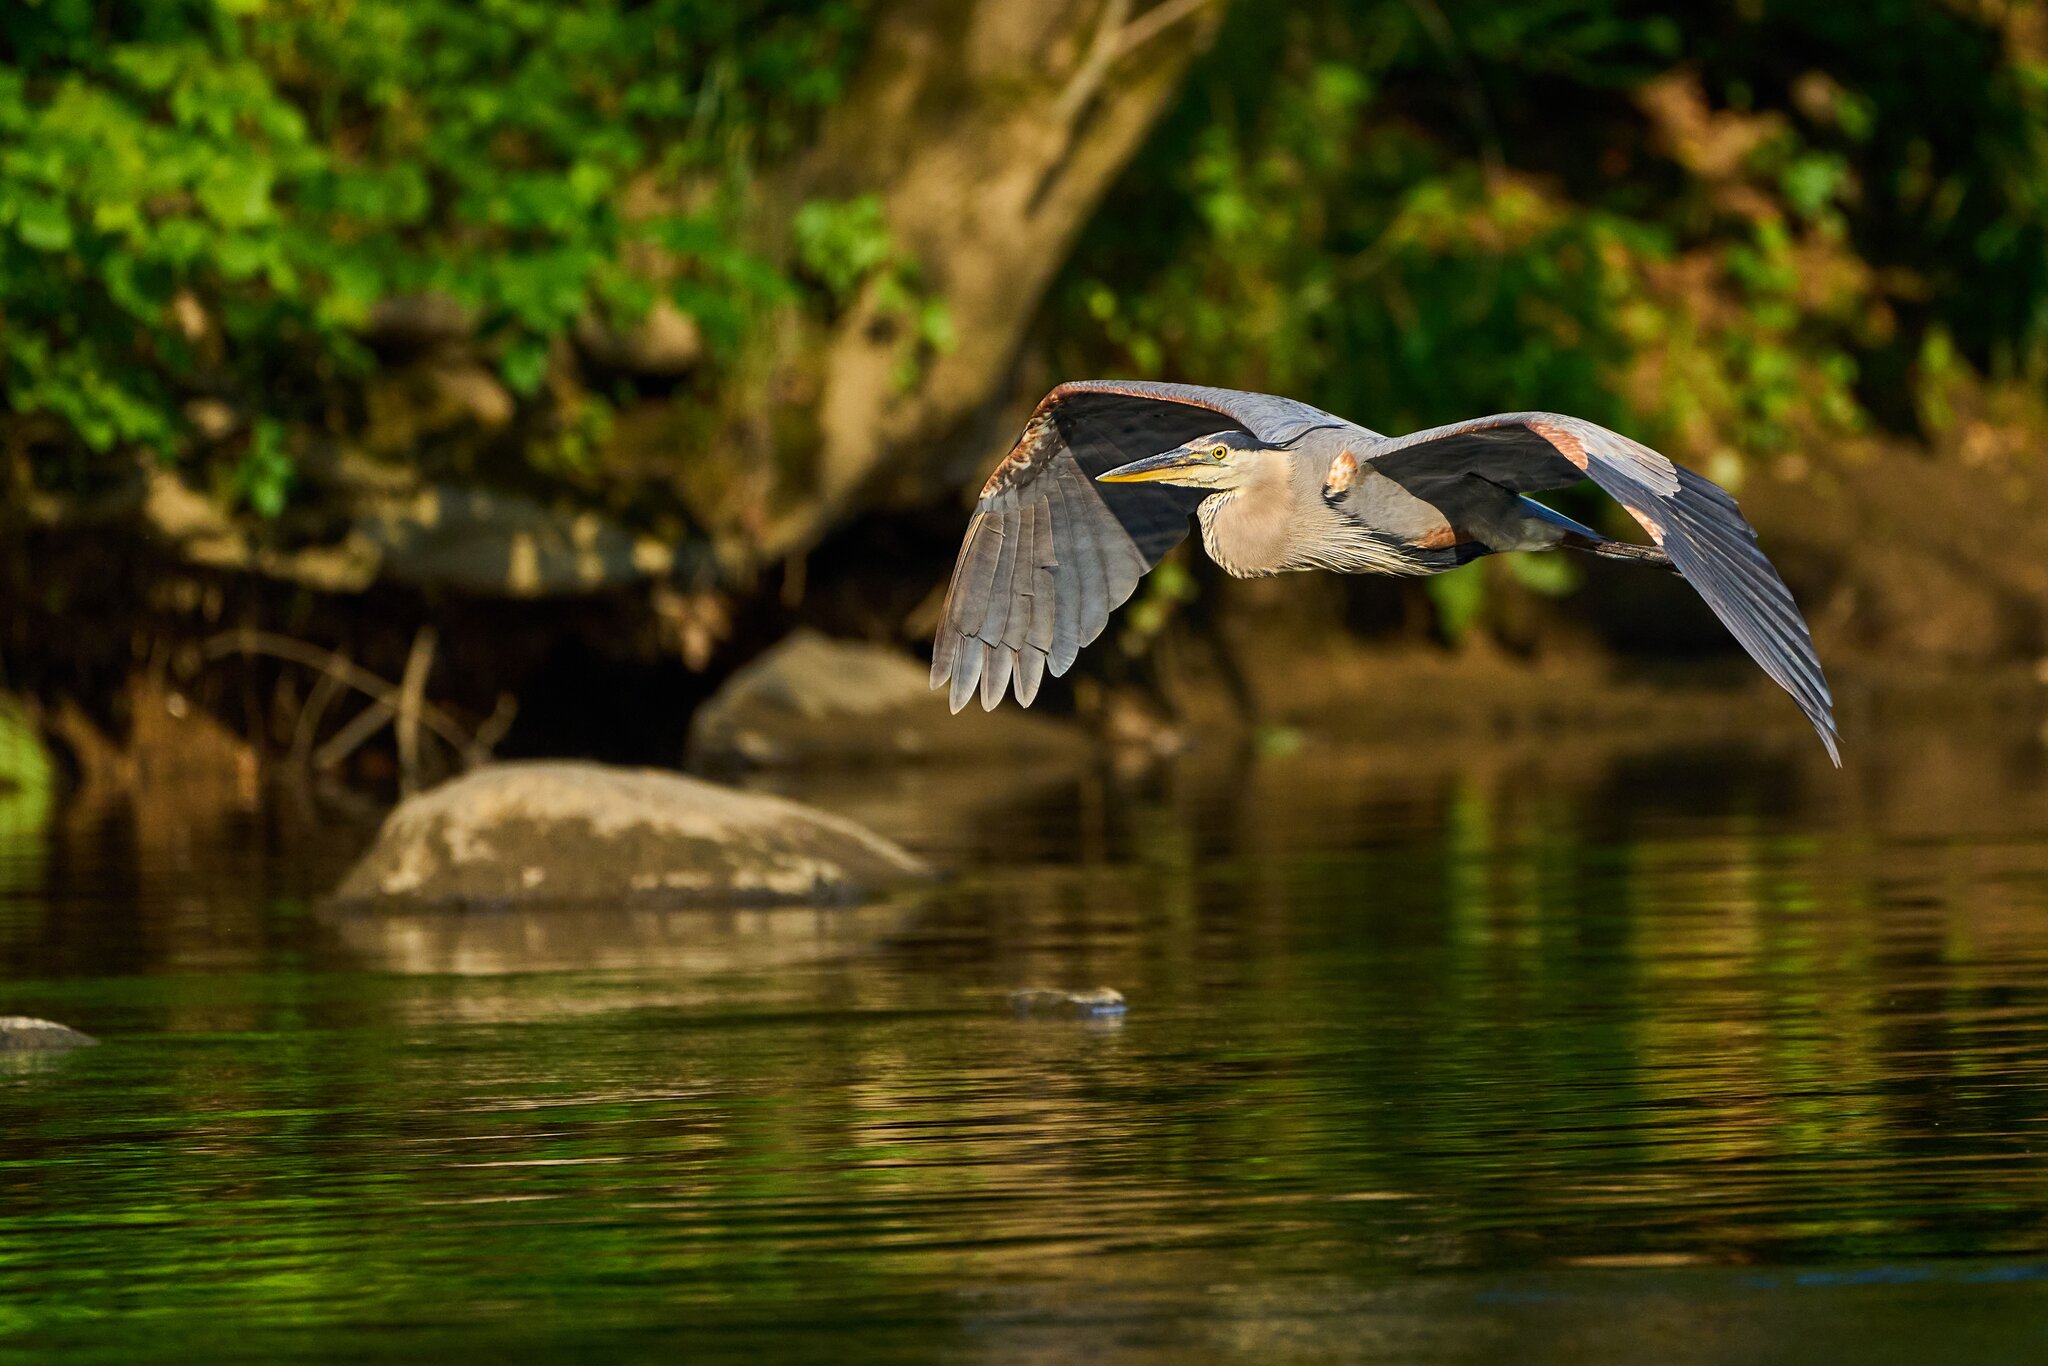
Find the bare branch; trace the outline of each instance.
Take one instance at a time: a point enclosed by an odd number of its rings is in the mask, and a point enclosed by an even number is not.
[[[1130,0],[1108,0],[1086,55],[1054,103],[1054,114],[1062,122],[1071,122],[1095,95],[1121,51],[1121,38],[1130,12]]]
[[[1217,0],[1164,0],[1123,26],[1119,36],[1116,56],[1123,57],[1173,26],[1211,6]]]
[[[338,682],[369,697],[387,709],[387,716],[397,714],[403,704],[400,689],[338,654],[283,636],[247,628],[213,637],[201,647],[204,657],[215,660],[236,654],[269,656],[315,669],[334,677]],[[465,753],[473,742],[445,712],[422,699],[418,713],[420,722],[457,752]]]
[[[309,766],[320,726],[329,707],[344,687],[332,672],[321,671],[306,702],[299,711],[289,752],[290,761],[294,768],[304,769]]]
[[[386,702],[378,701],[370,704],[314,753],[313,762],[316,769],[324,771],[336,768],[364,743],[390,722],[396,710]]]
[[[400,685],[397,724],[397,735],[401,790],[408,795],[417,790],[420,772],[420,751],[419,736],[425,684],[437,645],[437,633],[431,625],[422,625],[415,634]],[[454,747],[459,755],[467,747],[459,742]]]

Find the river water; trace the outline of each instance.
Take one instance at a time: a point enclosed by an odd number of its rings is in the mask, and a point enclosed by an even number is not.
[[[0,1360],[568,1358],[717,1361],[2048,1362],[2048,749],[2033,735],[1958,737],[1926,725],[1862,747],[1837,775],[1814,752],[1580,744],[1458,757],[1310,747],[1287,758],[1208,754],[1136,776],[908,774],[797,785],[927,852],[958,875],[923,900],[860,911],[331,918],[317,900],[367,836],[362,824],[287,803],[241,812],[172,793],[0,827],[0,1010],[65,1020],[104,1042],[61,1059],[0,1061]],[[999,1004],[1013,987],[1100,985],[1128,996],[1121,1020],[1020,1019]]]

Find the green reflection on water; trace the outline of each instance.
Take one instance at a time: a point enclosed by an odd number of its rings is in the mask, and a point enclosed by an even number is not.
[[[1591,757],[1417,770],[1311,752],[1055,793],[1003,820],[930,825],[925,842],[967,874],[923,905],[868,914],[333,920],[305,909],[348,844],[244,821],[165,828],[162,809],[58,827],[38,890],[0,902],[7,1001],[99,1033],[106,1046],[0,1082],[0,1350],[80,1355],[423,1356],[522,1341],[569,1353],[861,1359],[1318,1357],[1377,1342],[1411,1359],[1492,1360],[1522,1333],[1660,1344],[1669,1359],[1758,1359],[1758,1336],[1670,1335],[1660,1323],[1730,1311],[1875,1360],[1986,1327],[2017,1343],[2042,1306],[2037,1259],[2048,1255],[2048,821],[2030,763],[1940,751],[1876,760],[1850,778],[1738,757]],[[1112,1025],[1018,1019],[991,1007],[1012,986],[1105,984],[1124,990],[1132,1011]],[[1876,1299],[1865,1281],[1800,1282],[1812,1268],[1891,1269],[1915,1287]],[[1989,772],[2014,775],[1995,801],[1955,801]]]
[[[0,696],[0,896],[40,885],[42,838],[54,805],[55,769],[32,727],[17,705],[5,696]]]

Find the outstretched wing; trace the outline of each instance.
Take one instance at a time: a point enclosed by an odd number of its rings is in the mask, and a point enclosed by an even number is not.
[[[1277,444],[1316,426],[1340,425],[1339,420],[1307,405],[1273,395],[1141,381],[1094,380],[1064,383],[1047,394],[981,492],[954,570],[934,644],[932,687],[951,683],[950,708],[958,713],[979,689],[984,708],[992,709],[1012,686],[1020,705],[1031,705],[1046,671],[1061,676],[1105,627],[1110,613],[1132,595],[1140,578],[1187,535],[1190,515],[1205,492],[1156,483],[1096,484],[1095,476],[1124,463],[1167,450],[1221,428],[1238,428]]]
[[[1475,475],[1520,494],[1562,488],[1590,478],[1639,522],[1757,663],[1792,696],[1815,727],[1837,767],[1840,762],[1831,696],[1806,624],[1785,584],[1758,546],[1755,533],[1728,492],[1647,447],[1597,424],[1560,414],[1531,412],[1492,416],[1418,432],[1379,444],[1366,456],[1376,470],[1412,491],[1439,479]]]

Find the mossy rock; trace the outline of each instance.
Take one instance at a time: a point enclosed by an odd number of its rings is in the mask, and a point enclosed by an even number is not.
[[[25,1016],[0,1016],[0,1053],[37,1053],[60,1052],[97,1045],[98,1041],[90,1036],[59,1023]]]
[[[528,762],[490,765],[402,802],[387,818],[374,845],[343,880],[332,900],[337,904],[467,905],[557,903],[736,905],[855,903],[930,874],[924,862],[853,822],[781,798],[749,793],[672,772],[623,769],[582,762]]]

